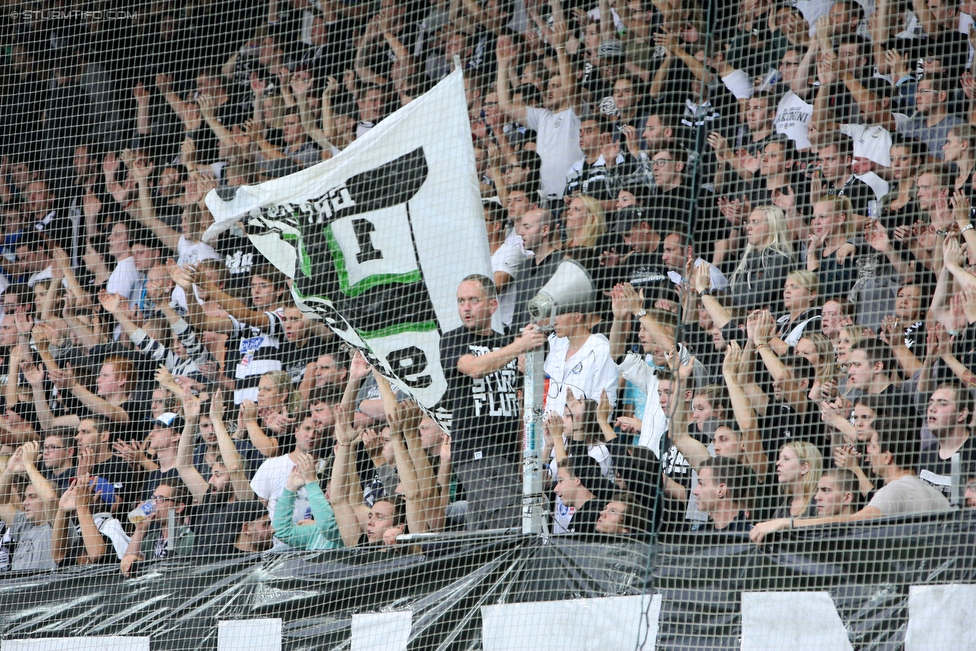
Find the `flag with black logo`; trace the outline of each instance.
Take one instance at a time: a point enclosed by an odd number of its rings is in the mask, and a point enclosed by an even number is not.
[[[474,272],[490,276],[490,258],[475,167],[462,74],[457,70],[424,95],[389,116],[336,157],[286,177],[238,189],[227,201],[215,190],[206,197],[216,222],[204,236],[208,241],[237,221],[245,220],[249,239],[268,260],[294,281],[292,292],[301,309],[324,320],[341,339],[364,352],[371,363],[447,425],[445,413],[437,408],[448,385],[438,359],[441,334],[461,326],[456,304],[456,289],[462,278]]]

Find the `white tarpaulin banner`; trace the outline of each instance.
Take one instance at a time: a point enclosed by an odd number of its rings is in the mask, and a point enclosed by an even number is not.
[[[323,319],[343,340],[365,352],[369,360],[427,409],[435,409],[448,386],[439,363],[440,335],[461,325],[456,306],[456,288],[463,277],[474,272],[492,276],[461,71],[455,71],[430,91],[385,119],[336,157],[286,177],[238,189],[233,199],[225,201],[214,190],[205,199],[216,221],[204,237],[209,240],[238,221],[246,218],[248,237],[268,260],[294,281],[293,293],[304,310]]]

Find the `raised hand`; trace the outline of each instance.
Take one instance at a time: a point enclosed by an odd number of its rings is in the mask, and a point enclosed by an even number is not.
[[[859,461],[862,455],[857,452],[854,445],[843,446],[835,447],[833,453],[834,465],[838,468],[845,468],[853,471],[859,467]]]
[[[59,500],[58,506],[59,510],[69,513],[75,511],[76,507],[76,503],[75,498],[77,482],[76,480],[76,484],[65,490]]]
[[[123,441],[116,441],[112,444],[114,455],[127,463],[132,468],[139,469],[146,458],[145,451],[147,445],[147,441],[140,442],[136,441],[127,442]]]
[[[897,317],[893,315],[887,315],[882,320],[879,337],[882,341],[890,346],[895,346],[904,345],[904,332]]]
[[[564,424],[563,417],[555,412],[551,412],[544,418],[544,425],[550,436],[554,439],[562,436]]]
[[[64,367],[56,369],[49,369],[49,376],[54,385],[60,389],[66,390],[70,389],[77,383],[70,365],[65,365]]]
[[[38,456],[40,444],[38,441],[31,441],[21,446],[21,459],[25,466],[35,466]]]
[[[597,406],[596,414],[599,423],[609,423],[612,411],[612,407],[610,403],[609,398],[605,390],[601,392],[600,399]]]
[[[891,250],[891,242],[888,236],[886,228],[879,221],[868,222],[865,226],[864,233],[865,241],[874,249],[883,253]]]
[[[239,415],[242,421],[253,421],[257,420],[258,414],[258,409],[256,403],[250,400],[244,400],[241,404],[239,412]]]
[[[311,77],[307,71],[301,71],[292,76],[291,83],[291,90],[297,99],[302,99],[306,97],[308,91],[312,85],[312,81]]]
[[[172,92],[172,76],[165,74],[157,74],[155,78],[155,86],[160,93],[164,95],[168,94]]]
[[[150,98],[149,93],[142,82],[138,82],[133,89],[133,96],[138,106],[143,107],[148,105]]]
[[[34,364],[25,364],[21,366],[21,371],[32,388],[38,388],[43,387],[45,372],[43,368]]]
[[[297,466],[302,474],[304,480],[306,484],[317,482],[318,478],[317,461],[309,454],[305,453],[300,455],[297,461]]]
[[[201,411],[201,401],[199,397],[194,395],[188,388],[185,388],[181,400],[183,407],[184,416],[187,422],[194,422],[198,421]]]
[[[349,371],[350,377],[358,380],[362,380],[370,374],[371,370],[370,366],[361,352],[357,350],[353,354],[350,364],[350,369]]]
[[[104,289],[98,293],[97,297],[99,302],[105,311],[114,314],[121,310],[122,301],[125,300],[121,295],[115,294],[110,294]]]
[[[256,99],[261,99],[263,96],[267,88],[267,84],[259,76],[257,72],[251,72],[249,79],[250,87],[255,96]]]
[[[287,408],[280,412],[275,412],[268,415],[264,418],[264,424],[266,428],[277,434],[284,434],[294,424],[295,418],[288,415]]]
[[[210,417],[212,421],[218,421],[222,422],[225,410],[225,406],[223,400],[222,390],[219,389],[215,391],[210,403]]]
[[[742,358],[742,351],[738,343],[733,340],[728,343],[726,349],[722,367],[723,373],[726,377],[730,376],[734,377],[738,375]]]
[[[498,37],[496,45],[496,56],[500,65],[503,64],[507,66],[518,54],[518,48],[513,43],[512,39],[508,35],[503,35]]]
[[[296,492],[304,486],[306,482],[300,465],[293,466],[286,479],[286,483],[285,488],[292,492]]]

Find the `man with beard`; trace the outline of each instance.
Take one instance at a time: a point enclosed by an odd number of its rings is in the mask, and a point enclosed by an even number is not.
[[[209,481],[205,480],[193,464],[194,437],[189,428],[185,429],[180,440],[177,456],[177,466],[180,476],[199,505],[192,516],[191,525],[195,533],[192,555],[199,558],[213,559],[269,549],[273,532],[266,509],[256,500],[247,479],[243,461],[223,423],[224,401],[219,390],[211,401],[210,416],[222,458],[213,464]],[[196,422],[199,417],[200,402],[197,397],[184,397],[184,412],[188,422]]]

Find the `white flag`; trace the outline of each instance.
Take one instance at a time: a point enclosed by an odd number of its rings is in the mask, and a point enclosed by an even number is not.
[[[490,258],[476,171],[461,70],[455,71],[424,95],[392,114],[332,159],[286,177],[238,189],[233,199],[225,202],[214,190],[205,199],[216,221],[203,238],[208,241],[240,219],[246,219],[249,239],[270,262],[294,281],[293,294],[303,310],[324,320],[341,338],[365,353],[369,361],[446,425],[445,412],[437,408],[448,386],[439,361],[440,336],[461,325],[456,306],[456,287],[467,274],[480,273],[491,277]]]

